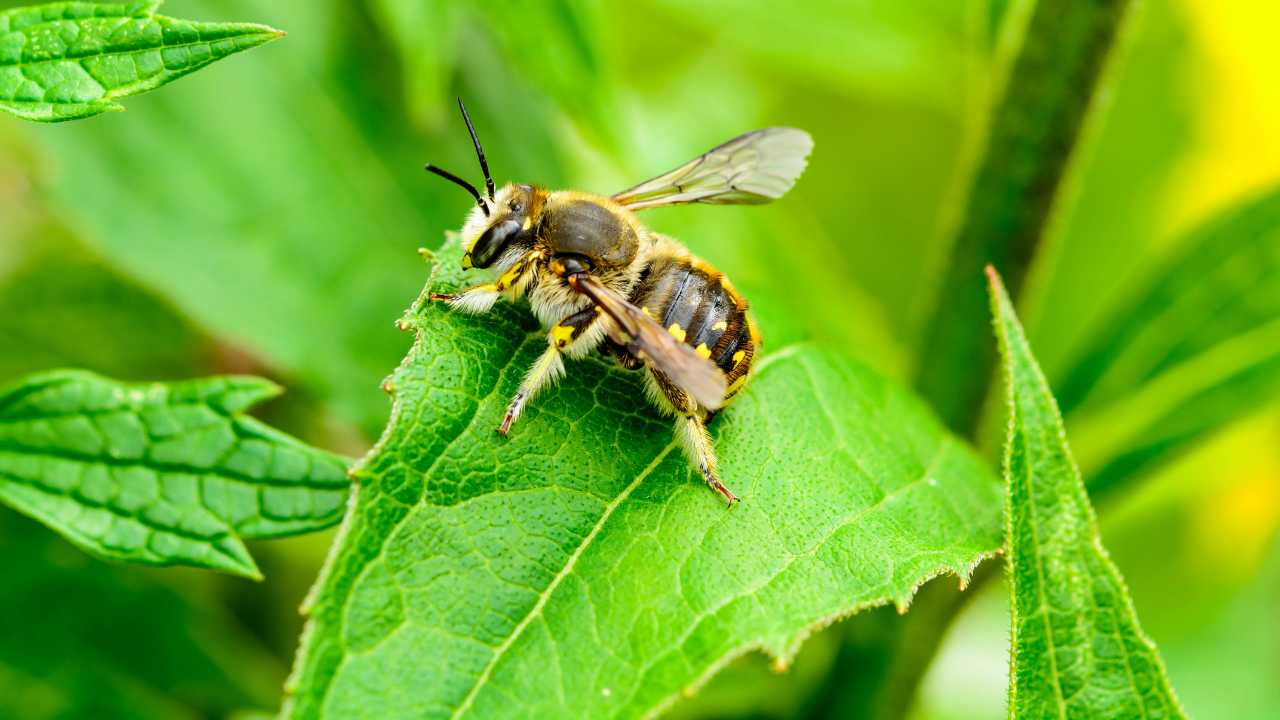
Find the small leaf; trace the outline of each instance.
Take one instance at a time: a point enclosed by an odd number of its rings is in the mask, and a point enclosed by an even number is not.
[[[315,449],[241,414],[247,407],[279,393],[269,381],[248,377],[221,377],[167,384],[123,384],[84,371],[56,371],[30,376],[0,392],[0,500],[45,523],[85,549],[111,559],[158,565],[185,564],[257,577],[257,569],[241,539],[275,537],[318,530],[340,521],[350,485],[341,459]]]
[[[386,384],[394,396],[392,419],[376,448],[357,468],[358,498],[309,604],[310,620],[290,685],[289,716],[633,717],[658,711],[698,687],[731,657],[759,648],[786,662],[813,629],[869,606],[907,603],[922,582],[946,571],[963,576],[999,545],[999,490],[989,470],[967,446],[947,434],[919,401],[884,378],[830,352],[794,345],[764,358],[749,389],[712,424],[725,480],[744,500],[728,511],[689,466],[666,419],[646,402],[642,377],[592,358],[570,363],[567,379],[538,398],[506,439],[493,432],[521,376],[547,342],[525,308],[501,306],[482,318],[459,315],[426,300],[425,290],[403,322],[418,331],[415,346]],[[429,290],[448,290],[466,284],[456,239],[438,253]]]
[[[194,22],[153,15],[161,0],[128,3],[58,2],[0,12],[0,109],[29,120],[52,122],[90,117],[107,111],[124,109],[114,100],[151,90],[222,58],[282,36],[282,32],[257,24]]]
[[[1008,384],[1009,424],[1005,461],[1008,496],[1006,514],[1006,553],[1010,569],[1012,628],[1010,718],[1184,718],[1154,644],[1143,634],[1122,577],[1102,546],[1094,513],[1069,449],[1057,405],[1024,336],[1010,300],[994,270],[988,267],[992,311]]]

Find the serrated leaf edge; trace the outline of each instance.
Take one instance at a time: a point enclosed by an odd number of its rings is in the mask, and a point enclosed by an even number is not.
[[[1084,498],[1083,508],[1092,548],[1098,552],[1106,573],[1120,591],[1126,612],[1133,621],[1133,627],[1137,640],[1150,651],[1158,672],[1158,680],[1162,682],[1174,705],[1185,719],[1187,714],[1169,680],[1167,670],[1155,644],[1142,628],[1128,587],[1102,542],[1095,511],[1088,497],[1082,476],[1068,442],[1060,411],[1042,369],[1034,361],[1028,364],[1036,382],[1037,390],[1056,418],[1055,430],[1078,491]],[[993,323],[1003,358],[1008,416],[1002,464],[1004,477],[1009,477],[1015,426],[1013,407],[1015,402],[1013,386],[1013,339],[1030,354],[1030,349],[1010,298],[996,270],[989,264],[985,269],[988,281]],[[1014,586],[1010,581],[1011,622],[1009,664],[1009,717],[1015,720],[1017,656],[1015,652],[1017,637],[1017,623],[1012,621]],[[1005,509],[1005,551],[1011,562],[1006,567],[1011,568],[1012,557],[1009,546],[1012,535],[1012,497],[1006,488]],[[1055,691],[1061,699],[1061,686],[1055,662],[1054,667]],[[1052,636],[1052,616],[1045,615],[1047,635]],[[1019,334],[1017,338],[1010,338],[1010,329]]]

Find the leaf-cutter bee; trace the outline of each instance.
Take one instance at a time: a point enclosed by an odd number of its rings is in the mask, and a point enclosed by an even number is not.
[[[719,271],[693,255],[675,239],[650,231],[634,216],[637,210],[684,203],[759,204],[779,198],[789,190],[803,170],[813,143],[808,133],[794,128],[772,127],[743,134],[662,175],[611,196],[570,190],[552,191],[530,184],[509,184],[496,190],[480,141],[460,98],[458,102],[484,175],[486,194],[454,174],[429,164],[425,169],[466,189],[477,202],[463,225],[464,267],[492,269],[496,279],[453,294],[432,294],[430,299],[447,302],[454,310],[482,314],[502,296],[512,301],[527,295],[534,314],[548,330],[548,347],[528,371],[509,404],[498,432],[505,436],[535,393],[564,374],[563,355],[576,359],[597,348],[613,356],[624,368],[647,368],[646,385],[654,404],[677,418],[677,434],[708,485],[732,504],[739,499],[720,481],[714,449],[706,428],[707,421],[745,386],[760,339],[745,300]]]

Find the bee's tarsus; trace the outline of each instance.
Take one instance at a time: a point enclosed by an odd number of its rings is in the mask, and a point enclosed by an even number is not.
[[[433,293],[428,296],[431,301],[444,302],[451,302],[457,299],[458,295],[454,294]]]
[[[510,403],[504,417],[503,421],[497,429],[497,432],[504,437],[507,437],[513,423],[518,415],[523,404],[525,397],[523,393],[517,392]]]

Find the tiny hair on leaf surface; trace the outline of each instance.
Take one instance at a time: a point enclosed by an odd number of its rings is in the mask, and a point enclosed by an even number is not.
[[[1154,644],[1141,630],[1126,586],[1102,545],[1093,510],[1069,448],[1058,407],[1031,350],[998,275],[988,266],[992,311],[1008,388],[1009,423],[1005,456],[1005,474],[1008,484],[1006,515],[1006,559],[1010,573],[1012,630],[1009,707],[1010,718],[1184,718]]]
[[[154,15],[163,0],[143,0],[130,3],[58,2],[0,11],[0,109],[27,120],[54,122],[91,117],[104,112],[124,109],[115,100],[151,90],[225,57],[280,37],[285,33],[260,24],[197,22]]]
[[[698,687],[734,656],[761,649],[785,665],[811,631],[860,609],[892,603],[904,610],[920,584],[945,572],[964,578],[1000,545],[1000,491],[993,473],[963,442],[948,435],[919,399],[863,366],[811,346],[791,346],[764,357],[749,388],[711,424],[724,478],[743,499],[729,511],[704,484],[675,441],[671,421],[649,406],[640,376],[593,357],[568,364],[565,381],[541,394],[506,439],[495,433],[509,397],[547,341],[527,308],[501,304],[483,317],[453,313],[427,297],[469,284],[460,266],[462,251],[454,235],[435,256],[432,278],[400,324],[416,333],[415,345],[385,385],[394,398],[391,419],[381,440],[354,470],[358,495],[305,610],[310,616],[287,690],[285,717],[638,717],[655,715]]]
[[[279,394],[279,387],[261,378],[229,376],[171,383],[123,384],[83,371],[65,370],[30,375],[0,391],[0,501],[50,526],[87,551],[110,559],[154,565],[192,565],[256,578],[261,575],[241,539],[280,537],[322,529],[340,522],[350,490],[343,459],[310,447],[241,413],[250,406]]]

